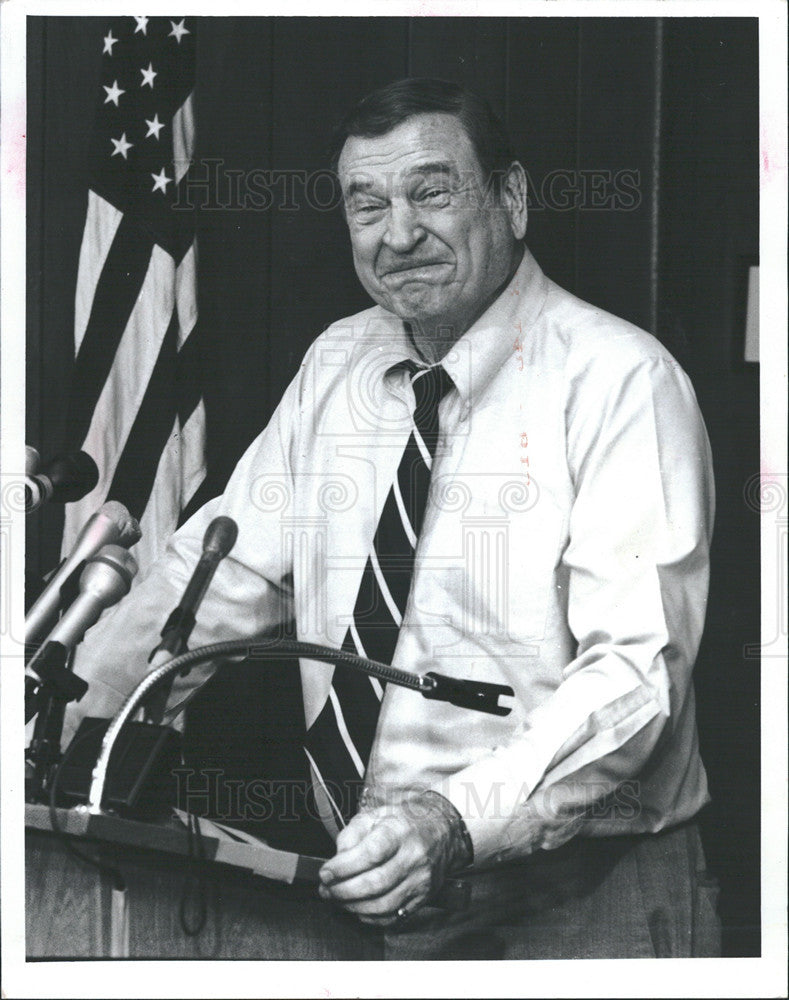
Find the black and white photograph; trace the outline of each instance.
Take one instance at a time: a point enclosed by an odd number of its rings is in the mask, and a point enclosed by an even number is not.
[[[2,8],[2,520],[1,524],[3,996],[783,996],[786,989],[786,328],[786,9],[784,4],[639,3],[393,4],[337,10],[232,5],[133,15],[109,2],[86,7],[9,0]]]

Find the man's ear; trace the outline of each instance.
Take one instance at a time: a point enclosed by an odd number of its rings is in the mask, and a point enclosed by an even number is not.
[[[525,172],[521,164],[517,161],[513,161],[507,171],[503,180],[502,191],[502,201],[508,213],[511,229],[516,239],[521,240],[525,235],[527,227],[527,181]]]

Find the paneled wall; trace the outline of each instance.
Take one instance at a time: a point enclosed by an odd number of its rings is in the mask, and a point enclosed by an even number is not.
[[[745,484],[758,469],[758,372],[742,362],[743,276],[758,254],[758,117],[756,21],[747,19],[545,18],[204,18],[198,29],[198,154],[206,166],[209,203],[198,214],[200,310],[210,335],[204,348],[211,490],[218,491],[239,455],[265,423],[310,342],[330,322],[369,304],[354,275],[344,225],[338,210],[319,210],[307,193],[307,179],[323,168],[330,129],[349,104],[374,87],[402,75],[431,75],[462,81],[487,95],[510,129],[532,185],[528,243],[549,276],[572,291],[653,331],[672,350],[692,377],[711,434],[718,485],[718,511],[708,623],[697,674],[703,747],[715,798],[708,821],[710,858],[724,880],[728,952],[747,955],[758,950],[758,663],[743,652],[759,635],[758,517],[744,501]],[[48,456],[60,447],[70,364],[76,263],[85,208],[87,137],[98,83],[103,19],[35,18],[28,21],[29,104],[28,109],[28,440]],[[41,572],[57,561],[58,512],[49,511],[30,525],[29,548],[32,570]],[[269,170],[274,204],[262,210],[247,195]]]

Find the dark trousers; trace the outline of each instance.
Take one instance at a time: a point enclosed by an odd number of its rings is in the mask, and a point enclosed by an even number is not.
[[[381,931],[366,926],[309,894],[284,888],[273,892],[264,904],[271,920],[271,937],[261,943],[261,957],[284,959],[403,960],[636,958],[675,957],[714,957],[720,954],[720,925],[716,910],[717,886],[708,874],[696,824],[688,824],[659,834],[595,839],[577,838],[555,851],[539,851],[524,861],[465,876],[470,888],[470,903],[464,910],[451,912],[426,906],[392,930]]]

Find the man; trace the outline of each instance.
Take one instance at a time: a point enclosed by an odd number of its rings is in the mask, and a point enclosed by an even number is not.
[[[389,958],[553,958],[715,954],[717,925],[694,816],[709,798],[697,743],[691,673],[704,621],[714,491],[707,438],[688,379],[656,339],[572,296],[546,278],[523,243],[527,221],[525,176],[500,125],[481,99],[445,82],[407,79],[371,94],[347,117],[336,138],[336,161],[357,275],[377,306],[335,324],[314,342],[267,428],[241,459],[223,496],[211,502],[174,536],[164,560],[86,639],[80,671],[92,686],[80,713],[109,716],[143,672],[152,630],[188,580],[209,520],[222,513],[237,519],[240,537],[205,598],[191,645],[256,634],[295,615],[300,639],[342,648],[421,674],[429,670],[512,686],[512,714],[500,718],[426,699],[413,691],[313,662],[302,661],[308,760],[317,807],[338,848],[320,874],[326,921],[350,912],[361,935],[378,934]],[[471,895],[466,909],[449,911],[435,905],[448,877],[456,877]],[[176,701],[197,678],[181,682]]]

